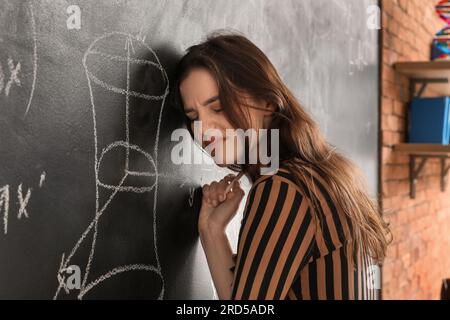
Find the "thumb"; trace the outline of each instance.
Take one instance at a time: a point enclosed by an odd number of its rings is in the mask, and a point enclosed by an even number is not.
[[[244,190],[241,187],[239,181],[234,181],[233,183],[232,190],[227,194],[227,198],[230,200],[238,201],[240,202],[245,194]]]

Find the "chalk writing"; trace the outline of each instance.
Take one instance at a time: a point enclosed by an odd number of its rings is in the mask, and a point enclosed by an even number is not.
[[[30,198],[31,194],[31,190],[30,188],[28,189],[26,194],[24,198],[22,190],[22,184],[20,184],[18,188],[18,198],[20,207],[16,218],[21,219],[23,215],[24,216],[27,218],[29,218],[28,213],[26,207]]]
[[[6,235],[8,232],[8,223],[10,208],[10,186],[11,185],[7,184],[0,188],[0,215],[2,216],[3,228],[3,233]],[[24,183],[20,183],[17,189],[17,195],[18,203],[19,207],[17,213],[17,219],[20,220],[24,217],[25,218],[29,218],[29,213],[27,207],[31,197],[32,188],[27,188],[26,194],[24,191],[23,184]],[[45,172],[43,172],[39,181],[39,185],[41,188],[44,182]]]
[[[3,211],[4,234],[7,234],[8,228],[8,224],[9,204],[9,195],[10,197],[9,190],[9,185],[6,185],[1,188],[0,189],[0,213]]]
[[[15,63],[11,57],[10,56],[7,60],[7,64],[9,71],[9,80],[8,80],[5,85],[5,74],[3,73],[3,69],[0,64],[0,94],[4,89],[4,93],[7,97],[9,96],[12,85],[14,84],[20,87],[21,86],[21,82],[19,78],[19,73],[21,69],[21,65],[19,61]]]

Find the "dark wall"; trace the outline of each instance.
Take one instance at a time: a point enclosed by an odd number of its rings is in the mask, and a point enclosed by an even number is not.
[[[182,119],[168,99],[174,65],[187,47],[200,41],[211,31],[229,27],[243,32],[269,56],[288,85],[320,124],[328,139],[361,166],[373,193],[377,190],[378,57],[377,32],[366,27],[367,7],[377,2],[372,0],[228,1],[26,1],[0,0],[0,298],[178,298],[210,299],[214,296],[208,269],[196,232],[200,185],[221,178],[227,173],[210,165],[176,165],[171,162],[171,133],[182,126]],[[66,290],[58,283],[66,283],[72,271],[64,269],[72,265],[80,267],[82,288]],[[69,29],[67,8],[75,3],[81,10],[81,29]],[[240,219],[238,214],[228,231],[235,248]]]

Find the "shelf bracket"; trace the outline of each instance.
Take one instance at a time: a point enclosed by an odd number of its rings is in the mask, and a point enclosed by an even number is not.
[[[448,165],[447,162],[448,156],[430,155],[423,155],[411,154],[410,157],[409,169],[410,175],[409,173],[410,187],[410,195],[411,199],[416,199],[416,187],[419,176],[425,165],[430,158],[437,158],[441,160],[441,172],[440,177],[441,191],[445,192],[447,185],[447,177],[450,171],[450,162]],[[420,158],[420,162],[416,161]]]
[[[421,97],[423,94],[428,84],[436,84],[436,83],[440,84],[445,83],[449,83],[449,79],[447,78],[411,78],[410,81],[410,101],[415,97]],[[417,91],[417,85],[420,84],[421,86],[418,92]]]
[[[416,186],[418,177],[425,165],[428,159],[428,157],[427,156],[415,155],[410,155],[410,169],[409,167],[410,173],[410,197],[413,199],[417,198],[416,197]],[[421,160],[417,168],[416,167],[416,159],[418,158],[422,159]]]

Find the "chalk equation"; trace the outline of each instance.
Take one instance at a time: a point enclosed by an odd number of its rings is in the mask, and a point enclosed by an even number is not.
[[[10,217],[10,202],[12,202],[11,196],[12,190],[11,185],[7,184],[0,187],[0,215],[2,216],[3,232],[6,236],[8,232],[8,224]],[[23,186],[23,183],[20,183],[17,188],[17,198],[18,208],[16,217],[19,220],[30,217],[29,212],[27,207],[31,197],[32,189],[31,187],[29,188]],[[45,179],[46,173],[42,172],[38,186],[42,189]]]

